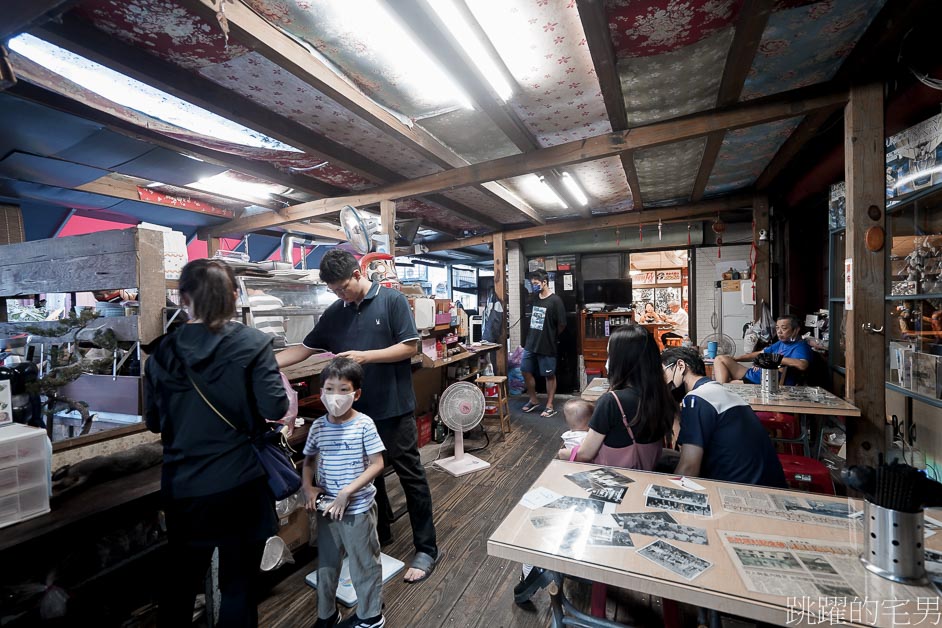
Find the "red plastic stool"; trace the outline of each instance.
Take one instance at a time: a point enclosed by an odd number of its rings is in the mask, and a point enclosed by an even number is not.
[[[828,467],[819,461],[808,457],[785,454],[779,454],[778,457],[782,465],[789,487],[793,489],[830,495],[834,495],[835,491]]]
[[[800,424],[797,415],[774,412],[755,412],[758,418],[775,443],[776,452],[800,456],[805,453],[803,442],[780,442],[783,441],[799,441],[802,437]]]

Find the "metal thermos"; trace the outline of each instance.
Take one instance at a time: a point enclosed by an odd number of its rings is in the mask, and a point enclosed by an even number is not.
[[[760,368],[760,392],[764,395],[770,395],[775,394],[779,391],[778,369],[772,369]]]

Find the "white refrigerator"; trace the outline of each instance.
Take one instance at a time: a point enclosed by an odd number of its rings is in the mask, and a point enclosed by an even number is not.
[[[740,355],[744,353],[743,327],[754,321],[754,294],[751,280],[721,280],[719,289],[720,295],[718,301],[720,305],[720,327],[718,331],[727,335],[735,341],[736,345],[735,355]]]

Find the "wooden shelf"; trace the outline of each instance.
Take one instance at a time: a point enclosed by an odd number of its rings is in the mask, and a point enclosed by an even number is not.
[[[480,370],[476,370],[466,375],[454,378],[451,378],[457,381],[465,381],[474,377],[478,376],[480,372]]]
[[[942,293],[926,293],[928,294],[904,295],[887,295],[885,298],[886,301],[917,300],[934,299],[942,299]]]
[[[422,363],[425,368],[436,368],[448,365],[471,357],[475,357],[478,353],[467,352],[463,352],[440,360],[432,360],[423,354],[422,355]]]

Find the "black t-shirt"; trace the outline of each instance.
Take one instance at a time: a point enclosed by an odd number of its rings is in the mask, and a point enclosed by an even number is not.
[[[399,343],[418,340],[419,336],[407,299],[400,291],[374,283],[359,306],[339,300],[330,305],[303,341],[304,346],[313,349],[325,349],[336,354],[352,350],[372,350],[388,348]],[[404,415],[414,411],[415,405],[410,360],[406,359],[395,363],[372,363],[363,365],[362,395],[354,404],[354,408],[376,421]]]
[[[566,313],[564,303],[558,295],[553,294],[543,300],[537,295],[533,303],[528,335],[524,348],[532,353],[553,356],[557,355],[557,338],[560,325],[566,326]]]
[[[617,449],[627,447],[634,442],[625,428],[620,409],[611,394],[607,392],[596,402],[595,409],[589,423],[589,427],[597,433],[604,435],[603,445]],[[638,394],[631,388],[615,391],[624,411],[628,423],[637,437],[641,425],[633,425],[639,402]],[[659,435],[650,440],[639,438],[638,442],[643,445],[660,440],[664,435]]]

